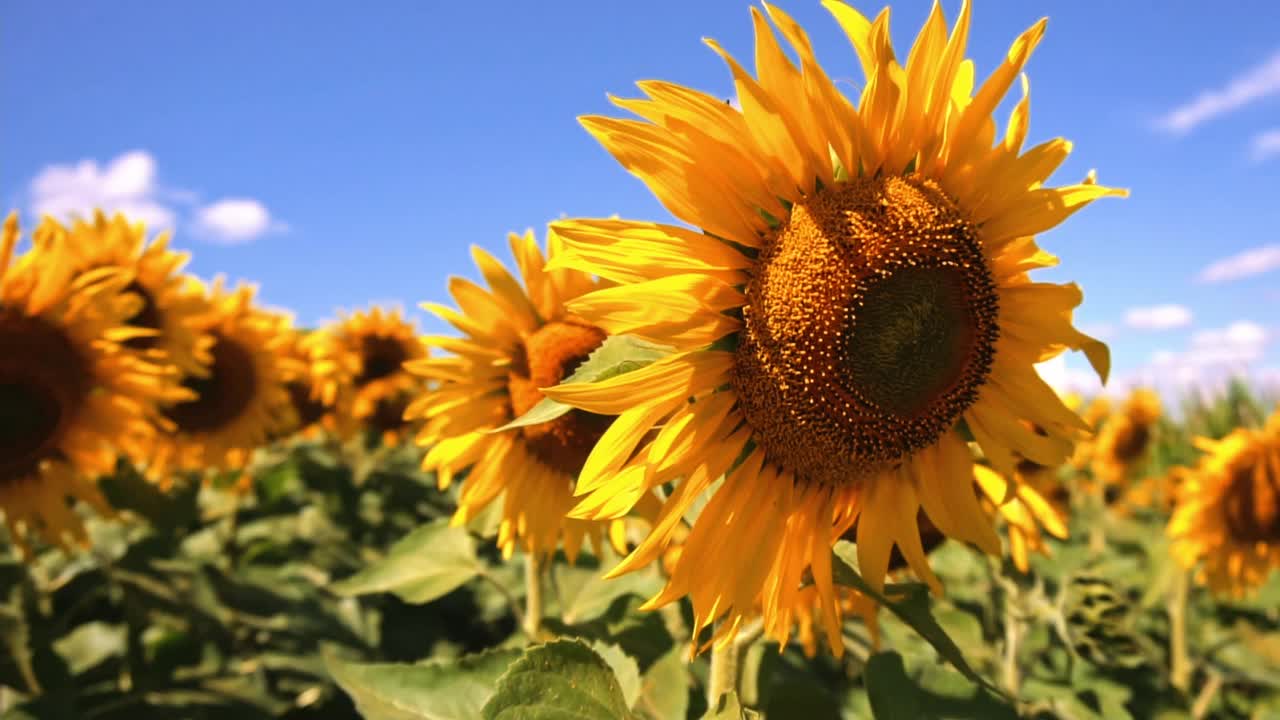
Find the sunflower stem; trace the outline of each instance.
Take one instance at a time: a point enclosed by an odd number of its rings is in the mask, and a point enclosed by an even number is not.
[[[1208,680],[1197,696],[1191,710],[1191,715],[1194,720],[1200,720],[1206,716],[1211,705],[1215,697],[1223,685],[1224,681],[1223,677],[1216,673],[1210,672]]]
[[[740,679],[742,659],[750,648],[763,634],[764,627],[762,619],[757,619],[740,630],[733,639],[713,644],[707,699],[709,707],[716,708],[721,696],[731,691],[736,692],[741,700],[742,694]]]
[[[543,590],[542,585],[543,559],[539,552],[531,552],[526,557],[525,573],[526,587],[526,599],[524,617],[524,630],[530,641],[536,641],[539,636],[543,614]]]
[[[717,642],[713,645],[707,695],[708,706],[713,709],[719,707],[719,698],[729,692],[737,690],[738,664],[740,649],[736,643],[732,641]]]
[[[1191,677],[1191,668],[1186,639],[1186,610],[1189,592],[1190,578],[1188,571],[1184,568],[1179,567],[1172,586],[1167,607],[1170,625],[1170,679],[1173,686],[1184,693],[1189,692]]]
[[[1106,540],[1105,525],[1107,508],[1104,483],[1096,477],[1089,493],[1095,514],[1094,520],[1090,525],[1088,540],[1088,545],[1091,555],[1096,556],[1106,551]]]
[[[1005,689],[1012,697],[1017,698],[1020,692],[1021,679],[1020,674],[1019,654],[1023,630],[1023,617],[1020,605],[1011,590],[1017,587],[1015,582],[1009,584],[1014,587],[1006,589],[1005,598],[1005,642],[1003,664],[1003,680]]]

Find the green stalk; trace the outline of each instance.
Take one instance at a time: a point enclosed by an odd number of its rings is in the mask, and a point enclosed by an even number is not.
[[[1170,677],[1172,685],[1184,693],[1189,692],[1192,672],[1186,637],[1186,611],[1189,593],[1190,579],[1189,571],[1179,566],[1169,598],[1167,607],[1170,625]]]
[[[526,584],[526,599],[524,617],[524,630],[530,641],[536,641],[539,636],[543,614],[543,595],[542,580],[543,560],[539,553],[533,552],[526,556],[525,576]]]
[[[750,648],[763,634],[764,627],[762,619],[757,619],[740,629],[733,640],[713,645],[707,692],[708,707],[717,708],[720,697],[729,692],[736,692],[741,702],[743,689],[740,687],[742,659]]]
[[[739,649],[734,641],[722,643],[717,643],[713,646],[712,653],[707,695],[708,707],[714,709],[718,707],[719,699],[728,692],[737,691]]]

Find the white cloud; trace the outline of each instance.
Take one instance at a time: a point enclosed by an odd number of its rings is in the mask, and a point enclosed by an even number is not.
[[[1087,325],[1079,326],[1080,331],[1090,336],[1100,340],[1108,340],[1116,335],[1117,329],[1115,325],[1111,323],[1095,323]]]
[[[1233,111],[1274,94],[1280,93],[1280,51],[1266,61],[1231,80],[1225,87],[1204,91],[1192,101],[1171,111],[1158,121],[1159,127],[1174,133],[1182,134],[1213,118]]]
[[[1261,162],[1280,154],[1280,127],[1260,133],[1253,137],[1251,143],[1251,151],[1252,159],[1256,162]]]
[[[93,159],[85,159],[73,165],[48,165],[29,184],[29,206],[35,215],[51,215],[64,221],[79,217],[88,218],[99,208],[109,214],[124,213],[132,220],[145,222],[151,230],[172,229],[180,224],[190,223],[197,234],[217,242],[235,244],[247,242],[265,233],[287,231],[287,225],[272,217],[262,202],[247,198],[227,198],[187,213],[199,200],[199,195],[191,190],[161,186],[157,181],[157,162],[151,154],[143,150],[133,150],[120,155],[101,166]]]
[[[1197,276],[1197,282],[1212,283],[1238,279],[1263,273],[1280,268],[1280,244],[1272,244],[1255,248],[1215,261],[1203,269]]]
[[[1245,364],[1260,360],[1271,337],[1271,333],[1261,325],[1250,321],[1238,321],[1224,328],[1199,331],[1192,337],[1190,350],[1184,354],[1184,360],[1202,366],[1218,364]]]
[[[1125,324],[1129,327],[1142,330],[1159,330],[1170,329],[1187,326],[1191,323],[1192,315],[1189,309],[1180,305],[1167,304],[1153,306],[1132,308],[1125,313]]]
[[[1225,390],[1231,379],[1243,377],[1256,389],[1280,392],[1280,368],[1260,365],[1271,347],[1280,337],[1280,332],[1251,321],[1241,320],[1223,327],[1196,332],[1181,350],[1165,349],[1155,352],[1145,364],[1123,373],[1113,373],[1105,389],[1077,355],[1066,354],[1035,366],[1041,377],[1060,394],[1072,392],[1088,397],[1101,394],[1120,399],[1138,387],[1152,388],[1174,404],[1193,392],[1210,397]]]
[[[1231,378],[1245,376],[1253,378],[1258,376],[1254,366],[1265,357],[1268,349],[1276,338],[1276,333],[1253,321],[1241,320],[1224,327],[1200,331],[1193,335],[1187,347],[1181,350],[1166,349],[1155,352],[1146,364],[1127,374],[1108,386],[1108,393],[1120,395],[1132,388],[1142,386],[1155,388],[1170,398],[1180,397],[1191,391],[1213,393],[1222,390]]]
[[[90,218],[95,208],[100,208],[109,213],[122,212],[156,229],[171,228],[175,225],[176,212],[162,201],[156,181],[156,161],[146,151],[134,150],[118,156],[101,168],[94,160],[83,160],[74,165],[51,165],[40,171],[30,184],[30,203],[32,211],[38,215],[48,214],[66,221],[74,217]]]
[[[1042,379],[1061,395],[1076,393],[1086,396],[1097,395],[1102,389],[1101,382],[1093,371],[1070,367],[1067,364],[1067,355],[1063,354],[1051,360],[1040,363],[1035,366]]]
[[[1273,397],[1280,395],[1280,367],[1266,367],[1257,370],[1252,374],[1258,390],[1266,396]]]
[[[219,242],[230,244],[238,244],[248,242],[268,232],[282,232],[288,229],[286,225],[272,219],[270,212],[263,204],[256,200],[248,198],[226,198],[197,209],[194,220],[195,227],[198,233]]]

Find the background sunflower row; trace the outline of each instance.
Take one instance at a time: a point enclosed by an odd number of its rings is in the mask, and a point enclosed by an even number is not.
[[[316,332],[294,327],[289,314],[257,305],[253,286],[228,287],[221,277],[208,284],[181,271],[189,256],[170,248],[167,234],[147,241],[144,227],[122,216],[98,215],[66,225],[45,217],[21,253],[16,215],[10,215],[4,226],[0,328],[6,357],[3,368],[6,445],[0,500],[11,539],[27,552],[32,535],[63,547],[87,541],[81,522],[67,501],[74,498],[101,511],[110,511],[96,487],[97,477],[114,472],[119,459],[165,489],[180,475],[244,470],[255,450],[297,433],[311,437],[323,432],[345,441],[364,431],[374,431],[388,443],[399,442],[405,429],[403,409],[426,385],[401,366],[426,355],[413,327],[398,311],[379,308],[351,314]]]
[[[406,408],[432,389],[408,368],[421,367],[427,356],[413,327],[396,313],[374,308],[310,333],[293,328],[284,314],[254,307],[251,289],[205,285],[180,273],[184,257],[121,216],[66,226],[46,219],[21,253],[14,219],[5,225],[3,300],[7,375],[6,427],[13,435],[2,499],[9,534],[24,557],[35,555],[65,579],[101,572],[120,573],[130,603],[145,595],[145,582],[112,565],[161,536],[181,543],[148,549],[145,573],[170,572],[162,556],[190,554],[205,528],[232,527],[216,563],[234,574],[272,564],[271,557],[243,557],[254,535],[234,526],[286,495],[308,496],[317,508],[375,494],[382,518],[343,519],[355,533],[332,545],[293,523],[315,553],[346,551],[378,558],[406,532],[432,517],[462,517],[477,538],[497,537],[500,557],[471,544],[464,554],[490,567],[437,594],[415,576],[389,586],[355,582],[351,595],[388,590],[411,603],[458,602],[458,592],[480,599],[468,582],[507,587],[470,615],[464,636],[395,649],[396,638],[344,640],[348,659],[415,659],[454,645],[476,651],[515,631],[521,604],[510,571],[517,526],[525,502],[458,495],[446,474],[420,475],[420,454],[407,444]],[[1141,700],[1177,706],[1178,673],[1195,672],[1217,682],[1213,703],[1241,703],[1233,692],[1266,698],[1270,684],[1211,644],[1264,655],[1277,625],[1271,588],[1238,601],[1214,600],[1198,589],[1184,603],[1194,637],[1180,641],[1196,664],[1177,666],[1171,628],[1142,628],[1161,597],[1135,596],[1116,577],[1135,562],[1154,584],[1176,582],[1170,552],[1224,599],[1267,585],[1274,555],[1276,421],[1265,422],[1270,400],[1253,398],[1239,386],[1212,406],[1188,404],[1177,424],[1164,417],[1157,397],[1141,391],[1116,407],[1101,397],[1081,408],[1098,435],[1061,468],[1020,465],[1016,499],[1002,503],[1009,480],[980,464],[975,481],[1004,528],[1016,574],[1046,583],[1034,588],[1006,587],[984,604],[1013,601],[1045,613],[1055,597],[1062,636],[1022,641],[1064,645],[1104,676],[1155,663],[1169,674]],[[691,617],[664,616],[670,658],[630,646],[626,627],[567,627],[584,616],[562,596],[544,607],[556,632],[623,646],[640,668],[683,678],[685,712],[696,712],[698,668],[674,660]],[[860,595],[848,592],[855,663],[869,659],[878,645],[927,658],[934,650],[916,645]],[[260,685],[259,708],[280,708],[281,697],[309,708],[343,707],[328,678],[347,672],[315,666],[290,682]],[[612,581],[598,598],[591,578],[610,565],[608,544],[600,542],[574,565],[575,549],[559,561],[582,571],[591,608],[655,591],[651,581]],[[310,559],[328,572],[287,582],[297,593],[284,613],[304,617],[334,600],[327,578],[362,568],[361,559]],[[334,635],[267,632],[255,649],[237,648],[251,664],[273,645],[312,654]],[[66,628],[42,628],[16,592],[24,615],[73,677],[81,648],[67,644]],[[464,536],[429,521],[431,544],[416,546],[419,559],[449,557]],[[933,553],[941,575],[987,573],[936,537]],[[796,615],[796,651],[823,666],[813,616]],[[102,663],[139,666],[182,659],[133,656],[122,647],[78,671],[100,670]],[[643,536],[643,518],[612,526],[613,545],[625,552]],[[788,691],[767,687],[778,668],[767,666],[751,703],[782,703]],[[35,662],[7,685],[42,699]],[[91,557],[40,550],[39,537],[63,546],[92,544]],[[838,683],[849,702],[868,701],[855,673]],[[24,580],[35,594],[68,592],[37,573]],[[1080,691],[1070,682],[1044,690],[1049,706]],[[315,479],[337,468],[344,487],[315,488]],[[181,636],[202,644],[200,623],[185,620]],[[113,504],[127,511],[106,523],[84,517],[86,509],[113,516]],[[678,541],[657,570],[669,574],[681,547]],[[193,514],[177,524],[165,514],[179,504]],[[939,679],[915,673],[928,690]],[[145,605],[182,602],[148,596]],[[396,508],[406,490],[416,501]],[[216,591],[223,612],[233,603]],[[1169,549],[1151,533],[1172,537]],[[299,520],[309,510],[295,500]],[[211,476],[221,488],[200,486]]]

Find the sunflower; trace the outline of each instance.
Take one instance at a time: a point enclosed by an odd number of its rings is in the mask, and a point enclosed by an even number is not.
[[[282,434],[296,431],[306,437],[314,437],[324,428],[333,429],[336,390],[350,384],[350,373],[342,374],[341,366],[324,360],[323,345],[327,339],[323,332],[307,332],[289,327],[289,323],[281,318],[277,333],[282,337],[276,353],[285,387],[290,399],[291,417],[286,426],[280,429]]]
[[[1069,535],[1063,511],[1066,504],[1065,495],[1053,492],[1064,487],[1054,479],[1055,472],[1048,468],[1032,469],[1020,463],[1013,482],[987,466],[980,464],[974,466],[974,478],[984,496],[983,504],[990,514],[1000,516],[1005,522],[1009,539],[1009,554],[1016,568],[1025,574],[1029,569],[1029,552],[1036,552],[1046,556],[1051,553],[1044,540],[1045,533],[1064,541]]]
[[[1126,194],[1093,181],[1052,189],[1041,184],[1067,156],[1071,143],[1057,138],[1022,153],[1028,125],[1027,84],[1000,141],[991,115],[1022,69],[1045,29],[1043,20],[1019,37],[1000,66],[975,92],[973,63],[963,58],[969,24],[967,3],[950,35],[937,4],[903,66],[894,58],[886,10],[872,22],[845,4],[826,2],[862,61],[867,81],[857,106],[844,97],[817,63],[804,30],[774,6],[754,11],[757,69],[754,79],[714,41],[707,42],[730,65],[740,109],[708,94],[656,80],[638,83],[648,99],[613,101],[642,120],[585,117],[582,124],[678,218],[697,228],[624,220],[570,220],[553,224],[568,249],[551,266],[581,270],[618,283],[569,302],[568,310],[611,334],[630,334],[674,348],[673,354],[641,369],[594,384],[571,384],[546,390],[546,396],[590,412],[620,416],[587,459],[576,490],[584,496],[575,517],[614,518],[649,488],[676,482],[655,530],[614,572],[635,569],[660,555],[671,522],[725,475],[694,527],[674,576],[648,608],[691,595],[699,629],[719,620],[715,637],[727,642],[765,587],[764,610],[773,637],[786,635],[777,608],[790,607],[806,570],[813,573],[831,646],[839,648],[839,612],[832,580],[830,544],[856,520],[860,571],[873,586],[881,586],[895,543],[916,573],[938,590],[921,547],[916,518],[920,507],[944,533],[999,553],[1000,541],[973,491],[969,434],[997,470],[1011,476],[1019,457],[1057,466],[1086,428],[1033,369],[1068,349],[1082,349],[1101,376],[1107,374],[1108,349],[1071,326],[1072,309],[1083,299],[1078,286],[1032,282],[1027,271],[1056,263],[1033,239],[1098,197]],[[797,70],[779,45],[766,12],[801,60]],[[656,429],[650,449],[636,448]]]
[[[795,598],[796,605],[790,611],[794,619],[795,635],[805,655],[810,658],[816,657],[819,647],[819,638],[826,639],[820,632],[822,613],[822,602],[816,586],[809,585],[800,589]],[[881,646],[881,634],[878,620],[879,604],[873,599],[855,590],[845,587],[837,587],[836,592],[842,615],[859,617],[867,629],[872,649],[878,651]]]
[[[1095,397],[1086,404],[1079,396],[1068,396],[1064,401],[1074,411],[1079,411],[1083,407],[1082,418],[1094,434],[1102,426],[1111,412],[1111,404],[1108,397],[1100,395]],[[1078,471],[1082,471],[1090,467],[1093,461],[1097,439],[1096,434],[1088,438],[1083,439],[1077,443],[1070,461],[1071,467]]]
[[[821,599],[814,584],[805,585],[792,599],[795,605],[782,609],[783,623],[790,622],[794,624],[795,636],[806,656],[812,658],[817,655],[821,635],[816,631],[821,625]],[[878,651],[880,647],[880,627],[878,622],[879,602],[853,588],[836,587],[837,599],[843,615],[855,615],[861,618],[868,632],[872,647]],[[681,521],[673,532],[669,543],[661,558],[659,566],[664,577],[670,578],[677,565],[690,529],[687,522]],[[923,548],[926,554],[946,539],[928,521],[927,516],[920,517]],[[894,552],[890,559],[889,573],[905,569],[906,564],[900,553]],[[646,508],[640,515],[650,515]],[[856,526],[845,535],[850,535],[856,530]]]
[[[1129,484],[1123,491],[1116,493],[1107,505],[1114,511],[1123,516],[1130,516],[1139,511],[1152,511],[1166,515],[1171,512],[1175,501],[1175,486],[1181,475],[1175,468],[1163,476],[1154,475],[1146,476]]]
[[[586,458],[608,427],[611,418],[574,410],[551,421],[495,433],[489,432],[526,413],[543,398],[540,388],[556,385],[588,357],[605,339],[605,332],[566,311],[565,304],[598,287],[590,275],[570,270],[545,271],[543,254],[532,232],[509,236],[511,248],[523,279],[523,287],[493,256],[475,246],[471,252],[490,290],[460,277],[451,278],[449,289],[461,312],[429,302],[422,306],[457,328],[464,337],[428,336],[423,342],[450,355],[410,362],[410,370],[436,387],[420,395],[409,407],[405,416],[425,420],[416,442],[430,448],[423,460],[422,469],[436,472],[441,489],[447,488],[456,474],[470,467],[453,521],[463,524],[505,491],[498,543],[507,558],[519,547],[533,555],[552,553],[562,540],[567,557],[574,560],[586,535],[598,546],[606,525],[564,518],[573,503],[573,484]],[[554,233],[548,239],[548,257],[553,261],[560,249]]]
[[[1009,538],[1010,555],[1016,568],[1025,574],[1029,570],[1028,552],[1033,551],[1045,555],[1051,554],[1043,539],[1043,532],[1064,541],[1068,536],[1066,514],[1070,509],[1071,495],[1068,487],[1059,477],[1060,466],[1046,466],[1027,458],[1020,458],[1015,467],[1012,482],[980,462],[975,468],[975,479],[979,488],[986,497],[983,504],[992,514],[999,514],[1005,521]],[[1065,406],[1073,410],[1078,409],[1083,401],[1077,396],[1069,394],[1062,397]],[[1032,424],[1031,430],[1041,436],[1046,435],[1044,429]],[[1076,448],[1088,442],[1084,439]]]
[[[254,289],[246,285],[228,291],[219,277],[205,295],[209,308],[199,329],[213,337],[212,362],[206,376],[185,378],[184,383],[197,397],[164,409],[164,414],[173,425],[173,431],[162,436],[146,470],[151,479],[170,483],[172,472],[206,469],[230,470],[244,468],[252,451],[265,443],[291,420],[290,396],[284,385],[288,366],[283,366],[278,352],[288,336],[281,331],[286,321],[254,305]]]
[[[1175,557],[1187,568],[1203,563],[1197,576],[1216,593],[1240,597],[1262,584],[1272,569],[1280,566],[1280,411],[1276,411],[1262,430],[1239,428],[1220,441],[1198,438],[1195,445],[1206,453],[1195,468],[1184,471],[1178,490],[1178,502],[1168,527]]]
[[[400,310],[374,307],[367,312],[356,311],[325,330],[327,342],[320,349],[321,367],[331,374],[324,386],[321,399],[338,404],[339,435],[345,437],[368,424],[385,426],[398,404],[402,412],[409,396],[417,395],[421,388],[421,380],[405,368],[405,363],[423,358],[427,353],[413,324],[404,318]],[[380,435],[386,427],[378,427]]]
[[[1091,400],[1087,405],[1083,404],[1083,399],[1076,397],[1077,404],[1074,409],[1084,406],[1082,417],[1086,423],[1095,430],[1100,427],[1112,411],[1110,399],[1106,396],[1100,395]]]
[[[365,421],[366,427],[378,437],[384,446],[398,445],[408,436],[413,428],[413,423],[406,416],[406,411],[417,394],[407,391],[391,396],[381,398],[375,406],[373,412]]]
[[[102,512],[110,511],[94,482],[96,476],[114,471],[119,452],[137,461],[144,456],[155,431],[156,403],[171,402],[187,396],[178,386],[176,369],[152,363],[124,346],[145,333],[125,323],[139,311],[138,295],[121,292],[134,280],[129,270],[113,266],[77,275],[65,227],[47,218],[35,233],[31,250],[14,257],[19,232],[16,214],[9,214],[0,237],[0,508],[11,537],[25,553],[29,552],[28,537],[35,533],[60,546],[86,540],[85,531],[67,499],[80,499]]]
[[[153,330],[155,334],[135,337],[124,344],[143,352],[158,362],[171,362],[187,375],[204,375],[212,360],[209,354],[213,339],[199,332],[200,314],[208,308],[180,271],[189,259],[189,254],[169,250],[169,233],[163,233],[147,244],[144,224],[132,224],[120,213],[109,219],[98,210],[91,222],[75,220],[69,233],[70,253],[77,273],[104,267],[126,268],[133,272],[133,279],[125,289],[140,296],[142,302],[136,314],[129,319],[129,324]]]
[[[1154,444],[1155,426],[1161,415],[1161,405],[1159,396],[1149,389],[1138,389],[1132,393],[1121,408],[1107,419],[1096,440],[1091,464],[1095,480],[1102,483],[1105,488],[1113,488],[1123,484],[1144,467]]]

